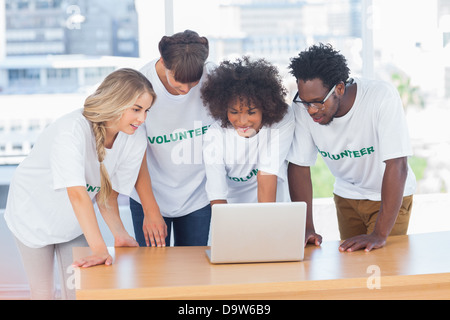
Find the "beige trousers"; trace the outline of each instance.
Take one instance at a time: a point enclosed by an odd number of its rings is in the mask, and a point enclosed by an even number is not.
[[[342,240],[350,238],[357,235],[366,234],[373,232],[381,203],[380,201],[345,199],[334,194],[334,199],[336,207],[340,236]],[[390,235],[406,235],[408,228],[412,207],[413,195],[404,197],[397,219]]]

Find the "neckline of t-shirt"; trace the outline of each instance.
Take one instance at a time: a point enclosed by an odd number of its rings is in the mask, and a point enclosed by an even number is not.
[[[112,147],[110,148],[105,148],[107,154],[110,153],[114,153],[117,148],[116,146],[121,143],[122,138],[125,133],[119,131],[115,140]]]

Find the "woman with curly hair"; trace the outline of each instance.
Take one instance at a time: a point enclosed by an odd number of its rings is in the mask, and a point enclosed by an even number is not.
[[[277,69],[263,58],[252,62],[248,56],[233,62],[225,61],[209,75],[202,89],[202,98],[216,122],[211,126],[204,138],[203,151],[207,177],[206,189],[211,205],[218,203],[265,202],[290,201],[287,180],[287,168],[285,159],[293,138],[294,126],[293,112],[285,100],[286,92]]]

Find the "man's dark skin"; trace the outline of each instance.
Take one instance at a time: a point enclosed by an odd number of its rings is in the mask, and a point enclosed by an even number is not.
[[[406,157],[402,157],[385,161],[386,166],[381,188],[381,205],[373,232],[369,234],[363,234],[347,239],[340,245],[339,250],[348,252],[363,249],[367,252],[385,246],[387,238],[394,225],[403,200],[403,193],[408,170]],[[303,201],[307,203],[306,243],[321,245],[322,237],[315,232],[312,217],[312,187],[310,167],[303,167],[290,163],[288,169],[289,187],[292,201]],[[316,103],[319,108],[309,108],[308,112],[315,121],[322,125],[327,125],[335,118],[341,117],[348,113],[353,106],[355,100],[357,88],[356,83],[346,85],[344,82],[340,82],[331,96],[323,105]],[[298,90],[301,101],[312,103],[322,101],[330,89],[324,86],[321,79],[316,78],[308,81],[298,80]]]

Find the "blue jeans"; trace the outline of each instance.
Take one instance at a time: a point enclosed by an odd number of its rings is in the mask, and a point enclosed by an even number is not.
[[[209,204],[203,208],[178,218],[170,218],[164,217],[168,230],[168,234],[165,240],[168,247],[170,243],[172,226],[173,226],[174,238],[174,246],[206,246],[208,242],[211,216],[211,208]],[[130,198],[130,207],[135,235],[136,240],[142,248],[146,246],[143,228],[144,213],[141,204]]]

